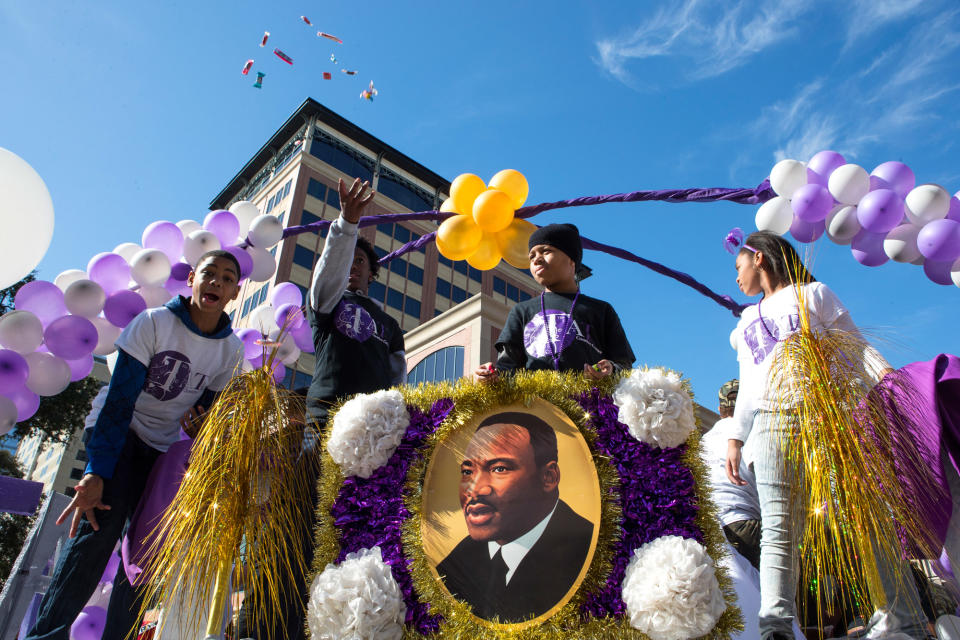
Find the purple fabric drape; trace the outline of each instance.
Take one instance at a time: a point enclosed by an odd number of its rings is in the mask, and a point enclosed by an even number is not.
[[[8,476],[0,476],[0,512],[31,516],[35,514],[43,489],[43,483],[25,480]]]

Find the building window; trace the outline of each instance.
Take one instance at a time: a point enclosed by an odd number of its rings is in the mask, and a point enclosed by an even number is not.
[[[324,184],[312,178],[310,178],[308,182],[307,194],[322,201],[325,199],[327,188]]]
[[[328,205],[335,208],[339,210],[340,206],[340,202],[339,195],[338,191],[334,189],[329,189],[327,194],[327,198],[326,200]]]
[[[267,213],[273,208],[275,196],[271,196],[267,203],[266,207],[265,208],[265,213]]]
[[[393,223],[380,223],[376,225],[377,230],[389,236],[393,236]]]
[[[506,296],[506,283],[501,277],[494,276],[493,281],[493,288],[494,292]]]
[[[438,255],[438,260],[440,264],[447,266],[452,266],[453,262],[442,255]]]
[[[424,272],[422,268],[415,265],[411,263],[408,266],[408,271],[407,275],[408,279],[416,284],[421,285],[423,284],[423,280]]]
[[[420,302],[410,297],[406,297],[404,305],[404,312],[418,319],[419,320],[420,316],[421,306]]]
[[[244,300],[241,313],[241,318],[245,317],[248,313],[250,309],[250,304],[253,298],[249,298]]]
[[[451,283],[441,278],[437,278],[436,285],[436,292],[440,295],[449,298],[451,295]]]
[[[406,180],[393,174],[387,169],[382,167],[377,187],[378,192],[400,204],[413,212],[428,211],[433,209],[433,198],[425,193],[420,194],[413,185],[405,184]]]
[[[312,271],[315,254],[315,252],[299,244],[295,245],[293,262],[298,265]]]
[[[386,294],[386,289],[385,285],[377,281],[374,281],[369,284],[368,292],[368,296],[372,299],[384,302]]]
[[[394,233],[393,231],[394,238],[400,242],[405,244],[410,241],[410,237],[411,233],[410,230],[398,224],[394,228]]]
[[[511,300],[516,301],[514,302],[519,302],[519,290],[516,286],[508,284],[507,289],[507,297]]]
[[[83,476],[83,469],[73,468],[70,474],[70,478],[76,480],[80,480]]]
[[[374,162],[368,158],[337,141],[320,137],[313,140],[310,149],[311,154],[348,175],[368,182],[372,181]]]
[[[448,380],[453,381],[463,376],[464,358],[464,346],[452,346],[440,349],[428,355],[409,372],[407,378],[408,384],[415,385],[422,383],[438,382]]]
[[[83,462],[84,462],[88,461],[88,457],[86,453],[85,449],[81,449],[77,452],[76,456],[76,460]]]
[[[451,298],[454,303],[458,303],[462,302],[466,300],[467,296],[466,292],[461,288],[453,285],[452,289]]]
[[[454,271],[462,274],[466,275],[468,271],[468,265],[465,260],[461,260],[454,263]]]
[[[528,300],[532,298],[532,295],[526,291],[520,290],[520,295],[519,297],[521,302]]]
[[[390,271],[402,277],[406,277],[406,269],[407,263],[403,259],[397,258],[390,261],[389,265]]]
[[[402,310],[403,306],[403,294],[395,289],[391,288],[387,288],[387,295],[386,304],[389,306],[398,310]]]
[[[284,198],[288,195],[291,189],[292,182],[292,178],[291,180],[288,180],[283,189],[282,196],[280,197]]]

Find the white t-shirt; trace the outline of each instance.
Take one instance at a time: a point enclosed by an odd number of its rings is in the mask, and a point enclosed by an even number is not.
[[[761,516],[755,477],[747,465],[741,462],[740,475],[747,485],[741,486],[731,483],[726,474],[726,457],[730,431],[735,424],[733,417],[719,419],[711,429],[701,437],[701,458],[708,469],[713,501],[717,505],[719,518],[724,525],[745,520],[760,520]]]
[[[730,437],[745,442],[751,429],[754,413],[758,410],[774,410],[778,389],[769,388],[770,367],[780,343],[799,330],[800,322],[796,289],[792,286],[787,286],[744,310],[731,338],[740,366],[740,384]],[[805,303],[813,330],[836,329],[854,333],[858,331],[847,310],[827,286],[817,281],[803,285]],[[879,369],[887,365],[874,350],[870,349],[863,355]]]
[[[214,338],[193,333],[168,307],[151,308],[137,316],[123,331],[116,342],[117,346],[147,367],[146,381],[135,405],[130,427],[145,444],[164,452],[169,446],[180,439],[179,418],[198,401],[205,390],[220,391],[238,370],[243,354],[243,344],[232,332],[221,338]]]

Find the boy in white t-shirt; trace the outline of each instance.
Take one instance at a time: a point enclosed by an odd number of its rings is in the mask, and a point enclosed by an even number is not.
[[[116,343],[119,353],[104,404],[87,445],[88,465],[70,504],[57,521],[58,525],[72,515],[69,540],[61,553],[39,611],[37,621],[27,636],[28,640],[69,640],[71,625],[98,584],[115,545],[136,508],[156,458],[179,438],[181,416],[192,413],[194,407],[209,407],[216,393],[224,388],[241,361],[244,346],[233,333],[228,316],[222,311],[228,302],[238,297],[240,268],[236,258],[228,252],[219,250],[205,253],[187,279],[193,291],[189,299],[178,295],[161,308],[148,309],[137,316],[122,332]],[[140,605],[111,602],[102,638],[109,640],[125,638],[136,623]],[[113,590],[117,593],[131,593],[128,589]],[[125,569],[118,567],[118,578]]]

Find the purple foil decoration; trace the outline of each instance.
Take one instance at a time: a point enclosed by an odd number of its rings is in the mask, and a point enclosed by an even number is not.
[[[623,511],[622,538],[615,544],[611,560],[613,567],[605,587],[597,592],[587,594],[582,609],[583,614],[598,617],[625,615],[625,606],[621,598],[621,585],[626,567],[634,550],[643,544],[664,535],[677,535],[703,543],[702,533],[696,525],[697,503],[693,474],[681,461],[687,447],[658,449],[637,441],[617,419],[618,409],[611,398],[594,389],[576,400],[591,416],[588,427],[596,432],[595,446],[598,453],[612,460],[620,477],[619,498]],[[440,630],[442,618],[431,614],[429,605],[421,602],[414,588],[409,569],[410,560],[403,555],[402,525],[410,515],[403,502],[408,470],[423,454],[422,447],[428,436],[434,433],[453,408],[453,401],[446,397],[436,402],[426,413],[408,405],[411,422],[397,450],[388,462],[367,479],[352,477],[346,479],[331,509],[340,537],[339,563],[350,553],[378,545],[402,591],[407,610],[406,624],[425,636]]]

